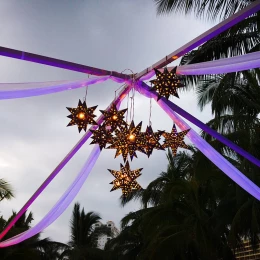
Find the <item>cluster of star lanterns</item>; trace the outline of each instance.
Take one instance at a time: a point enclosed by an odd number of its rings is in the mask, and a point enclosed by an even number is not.
[[[118,110],[115,104],[112,104],[108,110],[99,110],[103,115],[104,120],[97,130],[90,130],[92,133],[92,140],[91,144],[99,144],[100,150],[105,149],[116,149],[115,158],[121,155],[126,165],[120,165],[120,171],[114,170],[108,170],[116,179],[110,184],[113,184],[111,191],[121,189],[123,196],[126,196],[133,191],[141,189],[141,187],[136,180],[141,174],[142,169],[132,170],[130,168],[128,157],[132,161],[135,156],[137,159],[137,151],[150,157],[154,149],[157,150],[165,150],[165,148],[170,148],[175,156],[178,148],[190,149],[183,140],[190,129],[188,129],[178,133],[174,124],[170,133],[163,131],[158,131],[154,132],[151,125],[147,126],[146,131],[142,133],[142,122],[136,125],[132,120],[129,125],[125,119],[125,114],[127,109]],[[166,68],[163,74],[159,70],[155,70],[157,79],[153,80],[154,87],[150,91],[158,91],[158,98],[163,96],[168,99],[170,94],[178,97],[177,88],[182,87],[183,86],[175,74],[175,70],[169,72]],[[78,108],[66,108],[72,113],[68,116],[71,120],[68,125],[69,126],[77,125],[79,132],[83,129],[86,132],[88,125],[96,125],[94,112],[97,106],[95,106],[88,108],[85,101],[81,102],[79,99]],[[163,143],[161,143],[161,138],[164,138]]]

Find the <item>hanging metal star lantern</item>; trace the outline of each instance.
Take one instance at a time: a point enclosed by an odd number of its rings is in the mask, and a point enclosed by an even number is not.
[[[144,148],[146,153],[148,157],[149,158],[153,151],[153,149],[162,150],[164,150],[163,146],[159,143],[161,135],[165,132],[163,131],[159,131],[154,133],[152,128],[151,126],[147,126],[146,132],[142,133],[144,136],[146,142],[145,143]]]
[[[169,100],[169,96],[172,95],[178,98],[179,98],[177,91],[178,88],[184,87],[184,85],[181,81],[179,77],[178,78],[176,74],[176,70],[177,66],[170,71],[169,72],[167,68],[164,68],[164,72],[163,73],[156,69],[154,69],[156,74],[156,79],[150,81],[153,85],[153,86],[150,91],[156,91],[158,94],[158,100],[162,97],[164,97]]]
[[[113,132],[117,127],[121,129],[127,127],[127,123],[124,120],[124,115],[127,110],[128,109],[118,110],[117,109],[115,104],[112,104],[111,109],[110,107],[109,111],[101,110],[100,111],[104,116],[104,123],[107,127],[108,125]]]
[[[189,149],[189,146],[185,144],[184,139],[185,135],[191,130],[189,129],[188,129],[178,133],[176,129],[176,127],[174,123],[171,133],[167,133],[165,132],[161,135],[165,138],[164,142],[163,147],[164,148],[170,147],[174,156],[178,153],[177,152],[178,147],[182,148]]]
[[[110,190],[113,191],[119,189],[119,188],[123,190],[122,191],[123,196],[127,196],[128,194],[134,190],[138,190],[141,189],[141,186],[137,183],[136,179],[141,175],[142,168],[135,170],[131,171],[130,168],[129,163],[127,160],[125,165],[124,167],[121,163],[120,166],[120,171],[112,170],[108,169],[108,170],[116,179],[112,182],[109,184],[113,184],[113,188]]]
[[[81,100],[79,100],[77,108],[71,108],[67,107],[68,111],[69,110],[71,114],[72,115],[66,116],[71,119],[71,120],[67,126],[70,126],[77,125],[80,133],[83,128],[85,132],[86,131],[88,124],[95,125],[97,125],[93,118],[97,116],[93,114],[93,113],[97,106],[94,106],[89,108],[88,109],[85,100],[82,104]]]
[[[143,135],[140,131],[141,131],[142,122],[140,122],[135,128],[135,125],[133,121],[132,121],[129,127],[123,128],[122,130],[116,129],[115,130],[115,136],[112,141],[112,145],[107,148],[108,149],[117,149],[116,153],[115,158],[122,154],[124,161],[124,163],[127,159],[128,153],[132,161],[133,157],[137,157],[136,152],[137,151],[141,151],[139,152],[145,153],[144,147],[145,143],[145,139]]]
[[[102,126],[101,124],[97,130],[90,130],[93,134],[91,138],[94,140],[89,144],[99,144],[101,150],[106,147],[106,146],[108,143],[111,144],[113,138],[112,133],[112,131],[107,129],[105,125],[103,124]]]

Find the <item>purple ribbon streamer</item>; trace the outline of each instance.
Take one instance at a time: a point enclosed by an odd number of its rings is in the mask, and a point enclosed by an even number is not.
[[[260,188],[256,185],[237,169],[230,163],[220,154],[213,148],[199,135],[192,129],[191,129],[187,135],[189,138],[199,150],[230,178],[234,181],[241,187],[257,199],[260,200]],[[174,121],[181,130],[185,130],[190,128],[189,125],[184,122],[174,111],[170,105],[173,103],[163,98],[157,102],[161,107]],[[143,84],[139,84],[135,86],[137,91],[146,97],[153,98],[157,101],[157,93],[151,92],[148,87]]]

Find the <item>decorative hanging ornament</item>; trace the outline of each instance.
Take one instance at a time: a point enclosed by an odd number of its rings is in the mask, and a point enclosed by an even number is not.
[[[178,133],[176,129],[176,127],[174,123],[171,133],[165,133],[167,132],[162,133],[162,135],[165,139],[164,141],[163,148],[167,148],[170,147],[174,156],[176,156],[178,147],[182,148],[189,149],[189,146],[185,144],[184,139],[185,135],[191,130],[189,129],[188,129]]]
[[[104,116],[104,125],[110,127],[111,131],[113,131],[117,128],[121,128],[119,129],[125,128],[127,127],[127,123],[124,120],[124,115],[127,110],[128,109],[118,110],[117,109],[115,104],[112,104],[111,109],[110,107],[109,111],[101,110],[100,111]]]
[[[124,167],[121,163],[120,166],[120,171],[112,170],[108,169],[108,170],[116,179],[112,182],[109,184],[113,184],[113,188],[110,190],[112,191],[116,190],[120,188],[122,191],[123,196],[126,196],[131,192],[135,190],[138,190],[142,188],[137,182],[136,179],[141,175],[140,171],[141,172],[143,168],[131,171],[130,168],[129,163],[127,160],[125,165]]]
[[[89,108],[88,109],[85,100],[82,104],[81,100],[79,100],[77,108],[71,108],[67,107],[68,111],[69,110],[71,114],[72,115],[66,116],[71,119],[71,120],[67,126],[70,126],[77,125],[79,131],[80,133],[83,128],[86,133],[86,131],[88,124],[95,125],[97,125],[93,118],[97,116],[93,114],[93,113],[97,107],[98,106],[94,106]]]
[[[123,128],[122,130],[116,129],[115,130],[115,136],[112,141],[112,145],[107,148],[108,149],[117,149],[116,153],[115,158],[122,154],[122,156],[124,160],[125,163],[128,155],[128,153],[132,161],[133,157],[137,158],[136,151],[139,151],[143,153],[146,153],[144,149],[145,141],[144,135],[140,132],[141,130],[142,122],[140,122],[135,128],[134,122],[132,121],[129,127]]]
[[[97,130],[90,130],[93,134],[91,138],[94,140],[89,144],[99,144],[101,150],[106,147],[106,146],[109,142],[111,144],[113,138],[112,133],[112,131],[107,129],[105,125],[103,123],[102,126],[101,124]]]
[[[184,87],[184,83],[181,83],[180,79],[176,74],[176,72],[177,66],[170,71],[169,72],[167,68],[164,68],[164,72],[163,73],[156,69],[154,69],[156,74],[156,79],[149,81],[154,85],[151,89],[151,91],[156,91],[158,94],[158,101],[161,97],[165,97],[168,100],[170,95],[174,95],[175,97],[179,98],[177,91],[178,88]]]
[[[147,131],[141,134],[143,134],[145,139],[145,143],[144,148],[146,153],[148,157],[149,158],[153,151],[153,149],[162,150],[164,150],[163,146],[159,143],[161,135],[165,132],[163,131],[159,131],[154,133],[152,127],[153,126],[147,126],[146,130]]]

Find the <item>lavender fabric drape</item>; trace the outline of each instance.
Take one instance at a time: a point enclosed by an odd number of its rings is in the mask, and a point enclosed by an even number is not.
[[[192,129],[191,129],[187,135],[187,136],[200,151],[208,158],[220,169],[229,177],[250,194],[259,200],[260,200],[260,188],[256,185],[237,169],[231,164],[220,154],[213,148],[198,134]],[[170,108],[168,104],[172,102],[166,102],[163,98],[157,102],[166,113],[168,114],[175,123],[181,130],[185,130],[191,127],[183,120]],[[157,101],[157,93],[151,92],[141,84],[137,84],[135,88],[140,93],[149,98],[153,98]]]
[[[51,94],[56,93],[68,90],[72,90],[84,87],[90,85],[94,84],[101,83],[109,79],[110,79],[118,83],[124,83],[126,80],[112,76],[104,76],[102,77],[95,77],[87,79],[75,81],[60,81],[40,82],[18,83],[0,83],[0,99],[12,99],[30,97]]]
[[[54,222],[66,209],[72,201],[76,196],[89,175],[98,158],[100,154],[100,150],[98,145],[95,146],[90,155],[88,159],[78,175],[73,182],[69,187],[64,193],[59,200],[48,213],[44,216],[40,222],[33,227],[26,231],[14,237],[4,241],[0,243],[0,248],[9,246],[17,244],[37,234]]]
[[[220,74],[240,71],[258,68],[260,67],[260,51],[256,52],[237,56],[229,58],[225,58],[217,60],[212,61],[186,65],[180,66],[177,67],[176,73],[182,75],[197,75],[216,74]],[[148,80],[156,74],[152,70],[150,73],[142,77],[140,80]],[[169,66],[169,70],[173,69]],[[163,71],[163,68],[158,70]]]
[[[184,75],[198,75],[215,74],[219,74],[235,72],[258,68],[260,67],[260,51],[252,53],[251,53],[234,57],[211,61],[181,66],[180,65],[177,69],[177,74]]]
[[[0,99],[10,99],[30,97],[56,93],[68,90],[72,90],[74,89],[81,88],[88,85],[100,83],[108,80],[111,76],[106,76],[102,77],[96,77],[84,80],[72,81],[59,81],[47,82],[25,83],[0,83]]]

